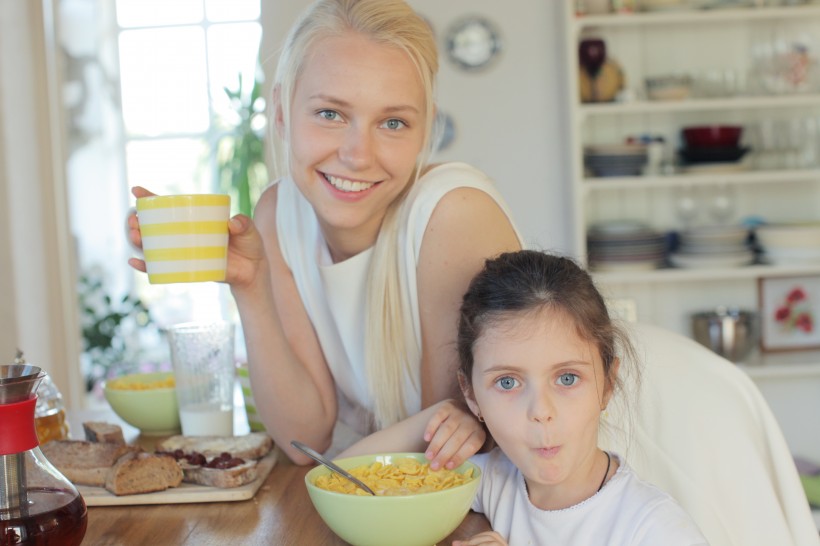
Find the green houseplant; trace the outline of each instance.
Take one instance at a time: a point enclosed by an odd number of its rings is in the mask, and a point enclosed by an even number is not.
[[[81,274],[78,280],[78,286],[85,382],[87,391],[92,391],[99,382],[118,374],[133,371],[139,364],[141,353],[138,337],[141,331],[154,327],[149,311],[140,299],[128,292],[120,298],[112,298],[107,289],[104,279],[104,273],[100,267],[92,267]]]
[[[268,179],[268,174],[265,162],[265,131],[267,124],[261,78],[257,77],[249,94],[245,88],[245,81],[240,73],[238,89],[223,88],[230,103],[230,110],[223,115],[222,120],[225,126],[225,132],[220,138],[217,145],[217,164],[220,188],[231,196],[237,212],[251,216],[255,204]]]

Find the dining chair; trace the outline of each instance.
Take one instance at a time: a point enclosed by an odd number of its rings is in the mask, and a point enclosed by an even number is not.
[[[603,417],[601,447],[621,454],[640,476],[671,494],[693,518],[712,546],[799,546],[820,544],[820,538],[793,459],[777,421],[756,385],[743,371],[727,360],[689,338],[677,333],[647,324],[634,323],[626,326],[636,349],[639,366],[621,365],[624,390],[613,398]]]

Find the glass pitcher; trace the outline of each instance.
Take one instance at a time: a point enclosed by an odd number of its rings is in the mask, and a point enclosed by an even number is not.
[[[0,546],[25,545],[45,545],[78,546],[84,538],[87,525],[87,511],[86,504],[77,490],[45,457],[40,450],[35,424],[36,390],[45,373],[38,367],[24,364],[0,365]]]

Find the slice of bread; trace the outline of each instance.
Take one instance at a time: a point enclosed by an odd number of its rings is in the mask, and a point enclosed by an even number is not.
[[[246,460],[263,458],[273,448],[273,440],[264,432],[254,432],[243,436],[184,436],[180,435],[172,436],[156,445],[156,451],[171,452],[179,450],[186,454],[199,453],[210,459],[224,453],[228,453],[232,456]]]
[[[118,425],[105,422],[85,422],[82,424],[84,431],[86,440],[90,442],[110,443],[119,444],[125,444],[122,428]]]
[[[140,453],[129,453],[121,457],[113,466],[105,482],[105,489],[116,495],[127,495],[162,491],[170,487],[176,487],[182,482],[183,472],[176,460],[170,456],[142,452]]]
[[[180,463],[184,474],[183,481],[187,483],[192,483],[221,488],[227,488],[238,487],[251,482],[256,479],[258,462],[254,460],[250,460],[241,465],[225,469],[212,468],[201,466],[192,465],[180,460]]]
[[[40,446],[41,450],[50,463],[56,467],[65,477],[75,484],[95,486],[104,486],[109,472],[118,459],[127,453],[141,452],[143,448],[133,445],[89,442],[80,440],[53,440]]]

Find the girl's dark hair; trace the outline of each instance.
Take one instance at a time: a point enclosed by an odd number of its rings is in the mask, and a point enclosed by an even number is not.
[[[475,276],[463,298],[458,329],[457,342],[460,364],[459,369],[469,385],[471,381],[474,360],[473,347],[487,328],[505,319],[527,313],[536,313],[545,309],[561,310],[571,317],[580,337],[591,342],[596,346],[603,361],[606,387],[614,388],[618,386],[612,366],[619,348],[632,355],[631,346],[621,330],[611,321],[605,302],[588,273],[569,258],[532,250],[522,250],[502,254],[485,262],[484,269]]]

